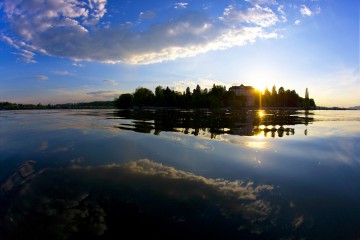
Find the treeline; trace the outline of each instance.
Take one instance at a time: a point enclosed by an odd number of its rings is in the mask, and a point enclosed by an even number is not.
[[[211,108],[234,107],[248,107],[246,96],[236,96],[233,91],[227,91],[225,86],[217,85],[214,84],[212,88],[208,90],[207,88],[203,89],[198,85],[191,91],[188,86],[184,92],[181,92],[172,90],[168,87],[157,86],[154,94],[150,89],[142,87],[137,88],[134,93],[128,93],[122,94],[114,100],[115,106],[119,108],[144,107],[154,106],[157,107],[168,107],[191,108]],[[314,99],[306,99],[299,96],[295,90],[285,90],[282,86],[277,92],[275,86],[274,86],[271,93],[267,88],[263,95],[259,90],[254,90],[253,96],[255,105],[249,107],[259,107],[261,100],[261,105],[267,107],[316,107]]]
[[[315,108],[316,106],[314,99],[310,98],[309,99],[309,94],[307,89],[306,88],[305,94],[305,98],[300,97],[296,91],[294,90],[286,90],[282,87],[281,86],[277,92],[276,87],[277,86],[273,86],[271,91],[271,93],[267,87],[261,97],[262,106],[269,107],[298,107],[311,108]]]
[[[93,101],[95,102],[82,103],[78,103],[56,104],[51,104],[43,105],[39,103],[40,104],[19,104],[7,102],[0,102],[0,110],[21,110],[42,109],[109,109],[114,108],[114,102],[112,101]]]
[[[110,109],[115,107],[120,108],[143,107],[165,107],[188,108],[214,108],[233,107],[237,108],[248,107],[259,107],[261,102],[261,107],[294,107],[315,108],[316,106],[314,99],[308,97],[308,91],[305,98],[300,97],[295,90],[286,90],[282,87],[277,91],[274,85],[271,92],[266,88],[263,94],[255,89],[253,94],[254,102],[254,106],[247,106],[247,100],[246,96],[236,96],[233,91],[227,91],[226,87],[214,84],[211,89],[203,89],[198,85],[192,90],[188,87],[182,92],[172,90],[168,87],[157,86],[154,93],[149,89],[142,87],[137,88],[134,93],[128,93],[122,94],[113,101],[97,101],[85,103],[50,104],[46,105],[38,104],[19,104],[7,102],[0,102],[0,110],[15,110],[38,109]]]
[[[202,89],[198,84],[197,87],[191,91],[188,86],[184,92],[180,92],[172,90],[168,87],[164,88],[161,86],[156,87],[154,94],[151,90],[146,88],[142,87],[137,88],[133,94],[128,93],[122,94],[115,101],[115,105],[119,108],[129,108],[134,106],[141,107],[149,106],[166,107],[195,108],[214,108],[223,107],[231,105],[231,101],[234,96],[231,92],[226,91],[226,87],[217,85],[213,85],[213,86],[210,90],[206,89]]]

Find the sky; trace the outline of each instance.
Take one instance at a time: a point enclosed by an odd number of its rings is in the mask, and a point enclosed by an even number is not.
[[[183,1],[159,0],[155,1],[139,0],[1,0],[0,8],[0,100],[18,103],[51,104],[111,100],[123,93],[134,92],[137,87],[145,87],[154,91],[156,86],[167,86],[177,91],[184,91],[188,85],[193,90],[198,83],[202,88],[211,88],[213,84],[229,87],[242,84],[253,86],[262,91],[267,87],[271,89],[273,85],[296,91],[299,95],[304,97],[306,87],[318,106],[330,106],[348,107],[360,105],[359,26],[359,4],[357,0],[217,0],[207,1],[201,0]]]

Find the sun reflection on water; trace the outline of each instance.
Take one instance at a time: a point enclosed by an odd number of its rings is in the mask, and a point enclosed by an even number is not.
[[[258,113],[259,117],[262,118],[265,116],[265,111],[263,110],[259,110]]]
[[[265,141],[248,141],[250,142],[245,142],[245,146],[258,149],[265,149],[267,144],[267,142]],[[259,138],[263,138],[263,136],[259,136]]]

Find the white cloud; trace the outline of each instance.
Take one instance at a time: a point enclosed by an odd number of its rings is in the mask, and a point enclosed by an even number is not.
[[[49,79],[48,76],[44,75],[36,75],[38,76],[34,76],[34,78],[39,79],[37,80],[45,81]]]
[[[183,9],[187,8],[188,4],[189,3],[183,2],[177,2],[179,3],[175,3],[174,6],[175,9]]]
[[[107,83],[108,83],[114,86],[118,85],[118,83],[114,80],[102,80],[102,82]]]
[[[300,9],[300,12],[302,16],[309,16],[313,15],[312,11],[306,6],[304,5],[302,5]]]
[[[4,41],[12,47],[19,51],[14,53],[12,53],[21,57],[17,59],[29,63],[36,63],[36,61],[34,59],[35,53],[32,51],[36,49],[35,47],[25,43],[26,42],[22,41],[15,40],[7,36],[3,35],[1,35],[1,37],[3,40]]]
[[[21,48],[16,44],[15,43],[11,38],[6,36],[2,36],[2,39],[8,44],[13,47],[17,49]]]
[[[105,90],[97,90],[99,91],[95,91],[86,93],[86,95],[88,95],[92,97],[93,99],[97,100],[101,100],[105,101],[108,100],[112,100],[116,97],[117,97],[124,92],[119,91]]]
[[[88,14],[89,10],[83,10],[86,11],[86,16],[88,16],[90,17],[84,20],[84,24],[90,25],[94,25],[95,24],[104,16],[107,11],[105,7],[107,0],[89,0],[89,4],[88,5],[90,10],[89,16]]]
[[[36,63],[36,61],[34,59],[35,53],[34,53],[30,51],[25,49],[22,49],[18,52],[13,54],[15,54],[21,56],[19,59],[19,60],[23,60],[24,62],[31,63]]]
[[[18,50],[22,59],[28,62],[33,62],[35,53],[39,53],[59,57],[69,58],[75,61],[96,61],[108,63],[123,62],[133,64],[147,64],[193,56],[213,50],[217,50],[240,46],[255,42],[258,38],[277,38],[276,24],[280,22],[277,16],[271,8],[264,6],[277,4],[277,1],[265,0],[249,1],[253,3],[259,3],[250,8],[240,9],[236,6],[231,5],[224,10],[223,15],[217,18],[208,16],[200,12],[193,12],[182,13],[168,21],[161,22],[139,31],[136,30],[141,22],[136,24],[127,22],[116,25],[109,25],[97,24],[106,13],[106,0],[90,0],[86,2],[54,0],[46,0],[47,5],[37,0],[4,0],[4,11],[13,31],[22,40],[16,40],[7,36],[3,36],[4,41]],[[150,11],[140,13],[140,20],[153,18],[155,13]],[[284,8],[280,5],[277,9],[282,23],[286,20]],[[186,2],[178,2],[175,6],[180,8],[189,7]]]
[[[54,74],[63,76],[70,75],[70,72],[66,71],[53,71],[52,73]]]
[[[250,8],[245,11],[239,10],[237,10],[235,6],[231,5],[225,9],[223,16],[221,19],[225,20],[225,21],[233,24],[244,23],[242,22],[250,23],[263,27],[267,27],[275,25],[279,20],[278,19],[276,15],[270,8],[266,7],[261,7],[257,4],[254,8]]]
[[[279,5],[281,6],[278,6],[277,10],[280,14],[280,17],[282,22],[286,22],[287,20],[286,14],[284,10],[284,5]]]
[[[295,23],[297,25],[301,23],[301,21],[299,20],[295,20],[294,24]]]
[[[80,67],[84,67],[84,65],[80,63],[75,61],[75,62],[72,63],[73,66]]]

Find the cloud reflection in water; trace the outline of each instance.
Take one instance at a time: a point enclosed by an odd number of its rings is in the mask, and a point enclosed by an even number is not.
[[[266,230],[265,225],[269,223],[269,218],[274,208],[268,200],[274,190],[270,185],[256,185],[251,181],[232,181],[208,178],[157,163],[146,159],[120,164],[116,164],[94,167],[87,167],[73,166],[69,168],[55,169],[44,169],[35,174],[33,178],[26,182],[19,183],[17,189],[10,189],[0,197],[2,201],[7,197],[13,197],[5,216],[1,216],[1,230],[7,232],[8,236],[20,238],[32,234],[40,239],[45,236],[58,237],[62,239],[68,239],[75,236],[86,237],[91,233],[95,235],[102,235],[106,238],[121,235],[121,231],[136,224],[154,234],[164,233],[181,234],[201,233],[208,237],[214,234],[220,236],[250,236],[254,234],[261,234]],[[160,226],[164,225],[164,229],[152,229],[154,224]]]

